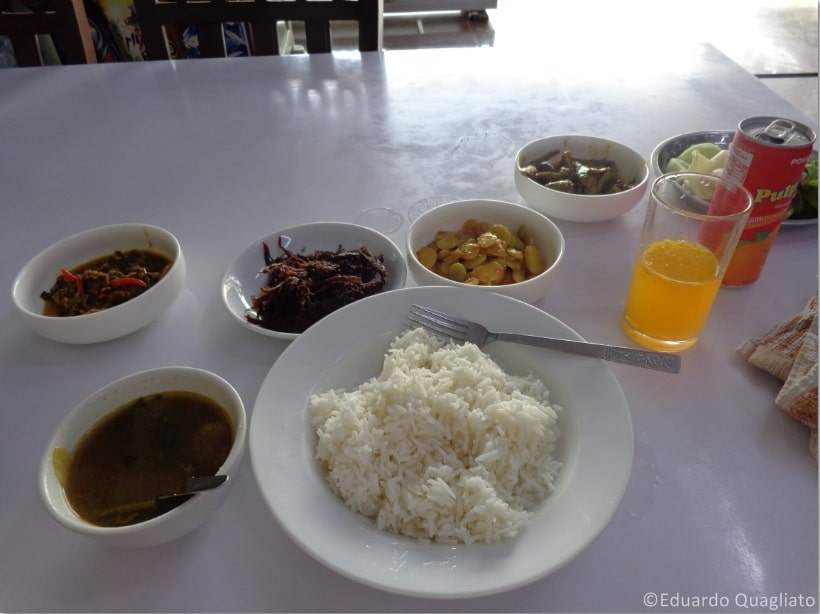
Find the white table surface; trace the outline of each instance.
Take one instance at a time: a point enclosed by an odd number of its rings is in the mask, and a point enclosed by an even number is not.
[[[147,63],[0,71],[0,285],[8,290],[0,306],[0,375],[3,393],[0,460],[0,611],[644,611],[647,592],[666,600],[651,609],[696,611],[691,599],[715,596],[736,610],[736,595],[752,600],[797,598],[818,608],[818,483],[816,462],[807,450],[808,430],[774,407],[779,381],[743,363],[733,351],[739,343],[798,313],[817,288],[817,226],[786,229],[779,237],[760,280],[749,288],[721,291],[700,343],[686,354],[679,377],[612,364],[631,407],[635,436],[634,466],[624,499],[609,525],[587,549],[560,570],[526,587],[479,599],[437,601],[394,595],[344,579],[304,554],[280,529],[259,494],[248,457],[228,501],[205,526],[178,541],[148,549],[112,550],[62,528],[47,515],[37,495],[36,470],[44,445],[55,426],[76,403],[113,379],[151,367],[176,363],[213,370],[233,383],[251,412],[261,382],[286,344],[241,328],[226,312],[219,297],[220,276],[231,259],[253,239],[292,224],[321,220],[353,221],[365,209],[387,206],[403,214],[404,224],[390,236],[401,246],[412,217],[431,205],[451,199],[491,198],[521,202],[513,184],[512,167],[515,150],[533,138],[556,133],[588,133],[623,141],[646,155],[667,136],[691,130],[734,127],[745,116],[776,115],[811,121],[713,48],[697,45],[658,55],[606,47],[592,60],[565,53],[566,60],[541,69],[536,57],[505,55],[494,49],[389,52],[378,54]],[[17,317],[8,294],[14,275],[38,250],[65,236],[99,225],[133,221],[162,225],[178,235],[190,268],[185,290],[167,314],[153,325],[126,338],[91,346],[60,345],[37,337]],[[558,223],[568,241],[565,268],[555,290],[537,304],[592,341],[629,345],[619,323],[643,212],[642,205],[618,220],[593,224]]]

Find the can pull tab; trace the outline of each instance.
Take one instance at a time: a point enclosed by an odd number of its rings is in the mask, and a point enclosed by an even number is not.
[[[761,141],[777,144],[782,144],[786,142],[796,129],[795,123],[785,119],[777,119],[769,124],[759,135]]]

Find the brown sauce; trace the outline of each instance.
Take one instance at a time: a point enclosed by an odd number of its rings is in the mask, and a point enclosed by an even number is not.
[[[234,433],[232,422],[225,410],[209,398],[192,392],[172,391],[141,397],[100,420],[80,441],[70,457],[64,485],[69,503],[81,518],[98,526],[120,526],[138,523],[163,514],[187,499],[179,498],[142,509],[133,510],[133,503],[179,492],[186,477],[215,475],[228,455],[233,443]],[[55,467],[58,456],[55,451]]]

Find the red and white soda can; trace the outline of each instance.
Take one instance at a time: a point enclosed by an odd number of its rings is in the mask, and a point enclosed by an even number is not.
[[[730,262],[722,283],[728,286],[742,286],[751,284],[757,280],[793,198],[797,194],[798,185],[816,139],[816,133],[804,124],[791,120],[773,117],[755,117],[742,120],[739,124],[729,150],[729,155],[722,175],[741,184],[753,195],[753,209]]]

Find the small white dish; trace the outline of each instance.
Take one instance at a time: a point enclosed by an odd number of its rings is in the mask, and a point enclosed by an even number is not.
[[[204,370],[180,366],[169,366],[139,372],[110,383],[81,402],[70,412],[56,429],[46,445],[39,468],[39,489],[42,501],[50,515],[66,528],[109,545],[121,547],[147,547],[173,540],[193,530],[205,522],[229,495],[242,462],[246,445],[248,426],[243,402],[234,388],[220,376]],[[117,527],[101,527],[85,521],[71,507],[54,465],[54,449],[63,448],[71,452],[80,440],[103,417],[140,397],[166,391],[185,391],[198,393],[213,400],[225,410],[233,423],[234,435],[233,447],[217,473],[228,475],[228,480],[216,489],[197,494],[177,507],[159,516],[139,523]]]
[[[292,252],[309,254],[318,250],[336,251],[340,246],[346,249],[356,249],[365,245],[373,256],[383,255],[384,263],[388,270],[388,281],[383,292],[404,287],[406,277],[406,266],[400,249],[382,233],[361,225],[339,222],[320,222],[294,226],[271,233],[254,241],[243,250],[229,266],[223,275],[221,292],[223,301],[229,312],[242,326],[262,335],[290,341],[297,338],[300,334],[268,329],[248,321],[246,315],[252,307],[253,296],[259,293],[266,279],[263,244],[267,244],[273,257],[281,255],[279,244],[281,239],[282,246]]]
[[[352,389],[380,372],[387,346],[406,327],[406,313],[412,304],[421,304],[472,319],[498,330],[581,339],[576,332],[538,308],[496,293],[484,293],[477,301],[475,292],[463,287],[412,287],[367,298],[336,311],[314,325],[284,350],[263,382],[253,408],[249,438],[250,458],[259,488],[274,517],[293,540],[318,561],[342,575],[370,586],[395,593],[430,598],[459,598],[483,596],[523,586],[557,570],[583,551],[607,525],[623,497],[631,470],[633,451],[632,423],[624,393],[608,366],[600,360],[510,343],[489,344],[484,350],[511,373],[536,373],[549,388],[551,400],[563,408],[558,420],[562,434],[554,457],[563,463],[554,490],[534,511],[534,516],[515,538],[492,544],[447,544],[425,543],[379,530],[371,520],[350,510],[330,489],[315,458],[315,438],[308,407],[310,396],[332,389]]]
[[[623,144],[599,137],[579,135],[559,135],[537,139],[523,146],[517,153],[513,170],[516,187],[529,206],[552,218],[576,222],[598,222],[612,219],[625,214],[641,202],[648,186],[649,174],[648,164],[641,154]],[[575,159],[608,159],[617,165],[619,175],[622,180],[635,183],[632,187],[617,193],[592,195],[568,193],[546,187],[522,173],[521,169],[536,160],[554,152],[569,151]]]
[[[459,287],[485,293],[493,292],[531,303],[543,297],[557,282],[565,250],[565,240],[559,228],[550,220],[539,212],[523,205],[493,200],[464,200],[441,204],[423,213],[412,223],[408,232],[406,245],[408,265],[412,276],[418,285],[435,285]],[[483,222],[503,224],[515,233],[522,224],[533,237],[547,264],[547,269],[540,274],[524,281],[502,285],[471,285],[452,280],[425,267],[418,258],[417,252],[432,241],[438,231],[456,231],[470,218]]]
[[[16,308],[30,327],[40,335],[58,342],[84,344],[111,340],[135,332],[156,320],[175,300],[184,286],[186,275],[186,264],[179,242],[175,236],[165,229],[147,224],[128,223],[101,227],[73,235],[50,246],[31,259],[20,271],[13,282],[12,297]],[[122,304],[94,313],[65,317],[43,315],[44,302],[39,295],[52,287],[62,268],[70,269],[118,250],[126,251],[131,249],[150,250],[168,257],[173,263],[166,275],[155,285],[142,294]]]

